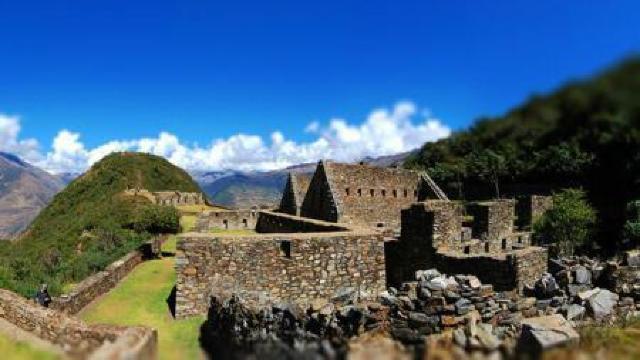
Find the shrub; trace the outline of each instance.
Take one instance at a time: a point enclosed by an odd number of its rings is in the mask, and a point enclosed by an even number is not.
[[[180,225],[179,221],[180,217],[178,210],[176,208],[168,206],[148,205],[140,208],[136,213],[131,224],[130,225],[132,229],[139,233],[149,233],[153,234],[170,233],[177,233],[180,229]]]
[[[596,221],[596,212],[587,201],[583,190],[579,189],[566,189],[553,195],[553,208],[549,210],[534,223],[534,231],[537,237],[544,242],[554,244],[560,254],[565,256],[574,254],[577,248],[583,247],[589,243],[593,235],[593,231]]]
[[[625,245],[632,246],[637,246],[640,242],[640,200],[635,200],[627,203],[627,220],[624,225],[623,232],[623,239],[627,244]]]

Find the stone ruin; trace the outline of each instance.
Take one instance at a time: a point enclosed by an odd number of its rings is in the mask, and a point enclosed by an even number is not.
[[[200,214],[196,227],[197,233],[183,234],[178,242],[177,265],[177,297],[176,316],[183,317],[206,313],[209,296],[239,294],[255,305],[281,301],[292,301],[302,305],[329,298],[343,289],[357,289],[365,296],[375,297],[389,285],[398,284],[413,277],[416,270],[435,267],[444,272],[473,274],[502,290],[521,291],[526,284],[531,284],[546,271],[547,250],[531,245],[530,232],[523,226],[516,228],[516,201],[500,200],[475,203],[464,209],[461,203],[445,200],[429,200],[433,195],[421,174],[406,170],[320,161],[312,178],[291,174],[288,180],[278,212],[262,210],[211,211]],[[543,211],[545,202],[538,198],[518,205],[519,212],[528,212],[528,218],[532,219]],[[239,235],[212,234],[211,229],[253,229],[257,234]],[[472,214],[474,221],[469,223],[464,213]]]
[[[223,210],[205,211],[199,214],[197,220],[196,219],[195,231],[200,232],[209,232],[213,230],[255,230],[257,222],[259,209],[241,209],[239,210]]]
[[[289,173],[280,204],[278,208],[280,212],[287,213],[293,215],[300,216],[304,199],[311,182],[311,176],[303,173]]]
[[[308,304],[319,299],[331,298],[337,289],[359,289],[372,297],[384,290],[386,286],[383,235],[376,231],[350,228],[338,224],[266,211],[259,211],[254,235],[233,235],[198,233],[183,234],[177,243],[176,264],[177,279],[176,290],[176,317],[180,318],[200,314],[205,314],[209,306],[209,297],[214,294],[221,297],[238,294],[256,306],[281,301],[287,301]]]
[[[493,284],[499,290],[522,290],[526,284],[533,284],[547,269],[547,250],[539,247],[531,246],[531,232],[515,229],[515,200],[501,199],[470,204],[465,212],[473,215],[473,221],[469,224],[464,221],[465,210],[460,203],[451,201],[431,200],[414,204],[409,208],[402,211],[402,229],[399,239],[387,243],[387,270],[391,284],[397,284],[411,277],[419,269],[435,267],[442,271],[450,273],[475,274],[484,282]]]
[[[198,192],[163,191],[152,192],[146,189],[132,188],[124,191],[125,196],[137,196],[147,198],[152,204],[159,205],[173,206],[184,205],[206,205],[206,200],[203,194]]]
[[[300,216],[333,222],[343,223],[361,226],[395,229],[400,227],[400,211],[417,201],[428,198],[429,193],[419,173],[408,170],[396,168],[384,168],[363,164],[346,164],[329,161],[320,161],[310,182],[300,209]],[[279,211],[293,214],[290,207],[286,206]],[[285,204],[292,201],[282,199]],[[298,202],[301,196],[297,195]]]

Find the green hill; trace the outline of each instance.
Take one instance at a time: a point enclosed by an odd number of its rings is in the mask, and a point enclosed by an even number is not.
[[[599,243],[608,249],[615,249],[620,239],[620,232],[625,215],[625,205],[629,200],[640,198],[640,58],[632,58],[588,80],[572,82],[547,95],[534,96],[521,106],[501,117],[480,119],[468,129],[454,134],[449,138],[424,145],[421,150],[406,161],[405,166],[413,168],[427,168],[451,197],[471,199],[522,193],[548,192],[565,187],[583,187],[598,210],[600,223]]]
[[[39,282],[49,283],[52,293],[58,293],[64,284],[78,281],[90,274],[100,270],[113,261],[150,238],[150,231],[171,231],[177,222],[177,211],[172,208],[151,205],[147,199],[121,195],[126,188],[137,187],[152,191],[171,190],[199,192],[199,187],[186,172],[158,156],[136,153],[114,153],[101,160],[83,175],[72,182],[39,214],[22,238],[11,244],[2,244],[0,251],[0,287],[6,287],[27,295],[33,292]]]

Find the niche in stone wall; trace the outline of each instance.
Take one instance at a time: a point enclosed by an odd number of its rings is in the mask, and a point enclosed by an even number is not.
[[[397,198],[397,194],[398,196],[397,191],[395,188],[393,191],[393,197],[396,198]]]
[[[225,229],[228,229],[228,220],[226,219],[223,220],[223,225]]]
[[[348,188],[345,189],[346,196],[349,196],[350,194],[350,189]]]
[[[248,227],[248,224],[247,219],[242,219],[243,226],[246,228]]]
[[[374,189],[370,189],[370,196],[373,197],[375,193],[375,190]]]
[[[357,192],[358,196],[362,196],[362,189],[358,189]]]
[[[506,239],[502,239],[502,246],[501,244],[502,250],[506,250],[507,248],[507,241]]]
[[[281,255],[285,258],[290,259],[291,257],[291,241],[287,240],[281,240],[280,243],[280,249]]]
[[[386,191],[384,188],[382,191],[381,189],[381,193],[382,197],[385,197],[386,195]]]

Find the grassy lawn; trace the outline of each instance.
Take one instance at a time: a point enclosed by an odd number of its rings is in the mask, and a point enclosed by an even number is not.
[[[635,318],[619,324],[615,326],[590,326],[579,329],[581,339],[579,345],[573,348],[565,349],[559,349],[545,354],[544,359],[549,360],[597,358],[606,359],[640,359],[640,322],[640,318]]]
[[[198,213],[203,211],[212,210],[210,211],[221,210],[225,210],[222,208],[214,206],[202,205],[178,205],[176,206],[175,206],[178,210],[182,212],[193,213]]]
[[[58,356],[35,348],[23,342],[17,342],[1,334],[0,335],[0,353],[3,359],[26,360],[41,360],[58,359]]]
[[[215,233],[233,235],[248,235],[257,234],[255,230],[247,229],[237,229],[233,230],[216,228],[209,229],[209,233]]]
[[[203,317],[177,321],[172,318],[166,301],[171,292],[176,280],[173,257],[166,257],[161,259],[144,262],[135,268],[120,284],[101,299],[91,305],[80,314],[81,318],[90,323],[100,323],[130,325],[145,325],[157,329],[159,340],[159,359],[198,359],[201,355],[198,341],[199,327],[204,321]],[[168,252],[175,251],[176,238],[172,237],[163,245],[163,251]]]
[[[183,232],[187,232],[192,231],[195,226],[196,221],[198,216],[194,215],[182,215],[180,218],[180,225]]]

